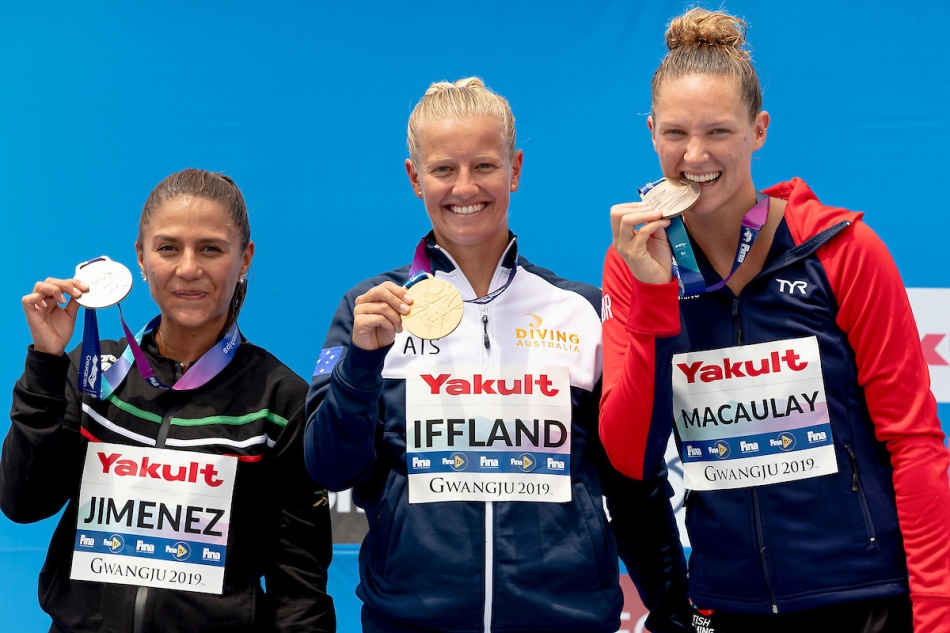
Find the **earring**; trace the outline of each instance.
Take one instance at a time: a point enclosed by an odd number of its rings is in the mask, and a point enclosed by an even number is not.
[[[145,272],[143,268],[141,271],[141,275],[143,282],[148,282],[148,278],[146,273]]]
[[[245,272],[240,275],[239,279],[239,283],[242,284],[246,284],[247,282],[247,273]]]

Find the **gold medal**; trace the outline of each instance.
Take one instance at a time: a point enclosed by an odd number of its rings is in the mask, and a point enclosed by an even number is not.
[[[668,179],[664,179],[641,196],[643,201],[662,213],[663,217],[673,217],[681,214],[695,204],[700,195],[700,185],[685,179],[681,179],[675,182]]]
[[[448,282],[429,276],[411,285],[410,290],[413,300],[409,313],[402,317],[403,326],[411,334],[421,339],[434,340],[442,338],[454,331],[461,321],[464,308],[462,299],[457,289]]]

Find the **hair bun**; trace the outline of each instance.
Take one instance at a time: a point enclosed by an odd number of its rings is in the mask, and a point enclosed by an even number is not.
[[[429,96],[436,93],[454,88],[485,88],[484,82],[478,77],[473,76],[456,80],[455,82],[443,81],[432,83],[426,91],[424,96]]]
[[[670,52],[679,48],[705,45],[728,47],[738,52],[740,56],[747,57],[748,53],[741,50],[746,41],[746,24],[742,19],[720,12],[713,12],[700,8],[695,8],[671,21],[666,33],[666,44]]]

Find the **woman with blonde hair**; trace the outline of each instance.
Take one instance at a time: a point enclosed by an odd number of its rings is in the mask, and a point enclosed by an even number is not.
[[[399,259],[413,262],[361,283],[345,295],[334,317],[308,395],[307,464],[313,476],[334,491],[352,487],[355,501],[365,510],[370,528],[360,551],[360,587],[364,631],[616,632],[624,599],[618,581],[618,552],[627,565],[651,614],[647,626],[654,632],[688,630],[685,564],[668,498],[665,471],[658,467],[643,483],[627,479],[609,467],[597,434],[597,410],[601,380],[600,293],[596,287],[565,280],[525,259],[508,227],[509,196],[519,188],[524,154],[515,147],[514,118],[506,100],[487,89],[479,78],[432,84],[409,119],[407,173],[415,195],[422,200],[433,229]],[[605,495],[612,511],[609,523],[602,507]]]

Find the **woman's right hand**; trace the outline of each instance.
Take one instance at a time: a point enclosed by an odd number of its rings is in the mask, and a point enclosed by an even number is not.
[[[613,246],[625,261],[636,279],[642,283],[655,284],[669,283],[672,279],[672,250],[665,231],[670,222],[669,218],[664,218],[660,212],[641,202],[616,204],[611,209],[610,214],[613,237]]]
[[[412,299],[406,288],[398,285],[389,280],[360,295],[355,302],[352,341],[358,347],[365,350],[376,350],[392,344],[397,333],[402,332],[402,316],[409,312]]]
[[[37,282],[34,286],[33,292],[24,296],[22,302],[28,326],[31,332],[34,349],[38,351],[56,355],[63,354],[74,332],[76,316],[80,305],[74,300],[89,290],[88,286],[80,280],[47,278],[46,280]],[[65,306],[60,306],[65,301]]]

